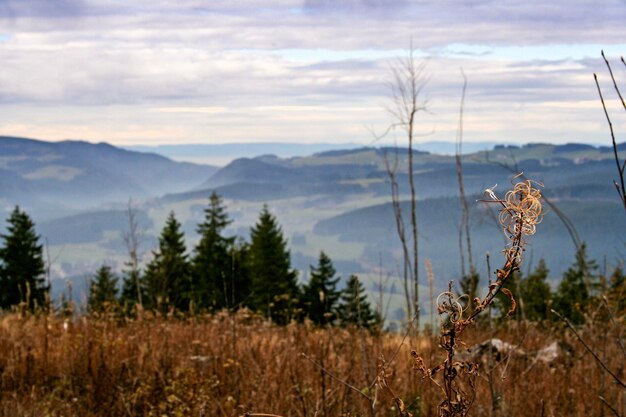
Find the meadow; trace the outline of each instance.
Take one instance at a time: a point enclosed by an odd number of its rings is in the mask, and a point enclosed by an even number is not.
[[[144,312],[131,319],[114,315],[68,316],[57,314],[33,314],[15,312],[3,315],[0,322],[0,416],[290,416],[399,416],[398,400],[402,400],[407,412],[415,416],[435,416],[443,396],[440,388],[414,368],[411,350],[417,351],[429,367],[442,362],[445,352],[439,348],[439,337],[425,330],[417,335],[362,330],[358,328],[316,327],[307,322],[279,326],[246,310],[188,317],[162,316]],[[464,345],[457,347],[460,353],[479,343],[494,337],[512,345],[516,353],[487,355],[479,359],[474,401],[469,416],[568,416],[575,417],[624,415],[626,392],[594,359],[571,331],[559,324],[507,320],[493,329],[484,320],[464,333]],[[579,330],[579,334],[612,372],[623,381],[625,352],[620,338],[625,319],[609,316],[601,304]],[[559,343],[558,357],[549,363],[537,359],[535,353],[554,342]]]

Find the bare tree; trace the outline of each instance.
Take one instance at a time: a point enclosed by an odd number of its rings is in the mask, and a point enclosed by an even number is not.
[[[416,328],[419,329],[419,316],[420,312],[419,299],[419,237],[417,220],[416,195],[414,176],[414,146],[417,113],[427,111],[427,101],[424,97],[423,90],[427,82],[424,73],[426,61],[418,62],[414,56],[413,48],[411,48],[408,57],[401,59],[392,67],[393,81],[391,85],[392,97],[392,104],[388,109],[396,122],[390,127],[404,130],[407,140],[407,148],[408,164],[407,168],[410,193],[410,239],[408,239],[404,230],[404,222],[400,208],[397,175],[396,177],[397,160],[392,166],[385,157],[387,170],[392,186],[392,199],[398,234],[403,246],[405,291],[408,300],[407,307],[408,317],[416,316]]]
[[[139,265],[139,249],[143,233],[137,222],[137,213],[132,204],[132,199],[129,199],[126,212],[128,220],[128,231],[124,233],[123,237],[129,256],[130,277],[134,278],[137,291],[137,301],[139,305],[143,305],[142,298],[142,294],[140,282]]]

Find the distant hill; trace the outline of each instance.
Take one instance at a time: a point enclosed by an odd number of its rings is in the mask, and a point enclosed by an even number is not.
[[[188,251],[192,250],[197,240],[197,224],[202,221],[209,196],[214,190],[223,196],[233,223],[227,233],[247,238],[264,202],[275,213],[289,241],[295,267],[302,269],[300,277],[305,279],[310,264],[314,264],[321,250],[326,251],[341,269],[344,278],[358,272],[365,278],[376,275],[380,264],[393,275],[397,273],[399,249],[390,205],[390,185],[385,161],[396,168],[401,199],[406,202],[408,194],[407,150],[403,148],[354,146],[346,149],[330,148],[313,150],[308,154],[285,157],[267,152],[270,148],[259,148],[260,154],[236,159],[222,167],[175,162],[163,156],[121,149],[110,145],[71,141],[53,143],[27,139],[0,137],[0,202],[7,211],[17,203],[33,215],[38,231],[50,246],[53,282],[62,283],[58,278],[82,280],[104,262],[119,270],[128,259],[122,236],[129,226],[124,204],[132,196],[143,237],[141,248],[144,262],[149,259],[167,214],[173,210],[183,225]],[[522,146],[496,145],[490,150],[468,151],[463,157],[463,179],[470,202],[476,264],[484,265],[484,252],[489,251],[495,258],[502,249],[502,236],[483,204],[476,202],[485,188],[499,184],[495,191],[505,192],[514,174],[522,171],[529,177],[545,184],[545,193],[574,223],[594,258],[601,260],[605,254],[609,266],[624,257],[624,216],[611,181],[617,176],[612,149],[581,144],[528,144]],[[431,258],[438,286],[444,288],[449,279],[458,279],[458,225],[460,217],[455,156],[416,149],[414,171],[418,200],[418,217],[421,224],[421,258]],[[573,261],[573,247],[568,234],[554,213],[549,213],[525,254],[529,261],[546,257],[554,279]],[[626,144],[620,144],[620,152],[626,151]]]
[[[262,155],[275,155],[282,158],[286,158],[311,154],[328,150],[341,149],[349,149],[361,146],[350,143],[315,143],[311,144],[291,143],[264,142],[262,143],[242,143],[220,144],[191,144],[144,146],[130,146],[125,148],[134,151],[156,153],[175,160],[220,165],[225,165],[238,158],[253,158]]]
[[[341,151],[361,148],[364,146],[352,143],[317,143],[305,144],[292,142],[288,143],[268,142],[256,143],[210,144],[193,144],[142,146],[129,146],[125,149],[143,152],[153,152],[175,160],[221,165],[225,165],[238,158],[253,158],[262,155],[275,155],[281,158],[289,158],[336,150]],[[437,154],[450,155],[455,154],[456,146],[455,142],[431,141],[416,144],[416,150]],[[493,149],[497,142],[465,142],[462,149],[464,154]]]
[[[581,240],[587,244],[590,256],[600,260],[606,255],[612,264],[624,254],[623,230],[626,230],[626,217],[619,201],[615,198],[611,201],[592,201],[570,200],[558,205],[576,227]],[[365,255],[382,258],[386,264],[394,263],[392,249],[397,243],[394,218],[391,204],[387,203],[354,210],[317,222],[313,229],[315,233],[324,236],[336,236],[343,242],[367,242]],[[422,259],[430,259],[437,273],[450,279],[459,271],[458,250],[455,239],[458,235],[458,227],[461,211],[458,198],[445,197],[420,201],[417,207]],[[544,203],[546,214],[544,220],[537,228],[537,236],[530,237],[525,256],[528,263],[544,258],[553,272],[559,274],[572,264],[575,247],[558,217]],[[472,243],[474,255],[479,269],[486,276],[485,253],[494,254],[493,262],[501,262],[499,255],[504,246],[503,233],[488,212],[490,208],[484,203],[475,203],[482,196],[476,195],[469,198]],[[400,205],[403,213],[410,213],[410,203],[405,201]]]
[[[87,212],[58,219],[43,222],[37,225],[37,232],[48,239],[48,243],[52,245],[97,242],[101,240],[106,231],[112,231],[117,232],[128,229],[128,217],[127,213],[121,210],[104,210],[100,211]],[[135,211],[135,219],[139,230],[144,230],[154,226],[152,221],[144,210],[140,211]]]
[[[49,218],[66,210],[94,207],[113,201],[152,197],[171,192],[192,189],[215,172],[216,168],[212,166],[175,162],[159,155],[129,151],[104,143],[95,144],[79,141],[48,142],[30,139],[0,136],[0,200],[4,206],[22,205]]]
[[[268,156],[236,159],[216,172],[192,192],[166,196],[172,201],[180,201],[200,195],[208,195],[214,189],[229,197],[257,201],[266,197],[283,198],[319,193],[332,194],[342,193],[346,194],[371,193],[381,196],[389,193],[388,175],[385,166],[385,157],[391,166],[397,164],[397,176],[401,192],[408,193],[407,158],[407,149],[361,147],[350,149],[326,151],[303,157],[283,158]],[[611,180],[615,165],[611,148],[577,144],[556,145],[542,144],[531,144],[522,146],[496,146],[491,152],[481,151],[464,155],[463,168],[465,187],[470,192],[477,192],[496,183],[505,184],[514,172],[524,171],[531,177],[548,184],[552,193],[559,192],[559,197],[582,198],[586,195],[602,198],[611,198]],[[457,195],[458,190],[454,156],[433,154],[415,150],[414,155],[415,178],[420,199]]]
[[[354,201],[354,209],[317,221],[311,231],[317,236],[337,238],[344,243],[365,245],[359,261],[367,263],[382,256],[389,263],[394,263],[391,248],[397,242],[392,212],[389,204],[367,205],[367,201],[388,201],[390,193],[388,175],[385,169],[385,155],[390,164],[397,163],[400,195],[405,201],[408,195],[407,149],[362,147],[351,149],[325,151],[304,157],[282,158],[267,156],[237,159],[218,171],[196,190],[187,193],[167,195],[163,201],[171,203],[205,199],[214,189],[225,197],[238,201],[275,201],[278,208],[288,199],[305,199],[303,206],[313,207],[319,205],[322,213],[330,202]],[[577,144],[556,145],[544,144],[530,144],[521,146],[497,146],[490,152],[482,151],[463,155],[464,184],[471,201],[476,256],[487,251],[499,251],[502,236],[479,203],[475,203],[485,188],[500,184],[496,191],[507,190],[512,177],[519,172],[545,185],[544,194],[566,214],[578,229],[581,239],[587,242],[592,256],[608,255],[610,260],[623,253],[622,226],[626,225],[612,182],[616,174],[612,148]],[[446,259],[456,259],[457,245],[450,244],[458,233],[459,210],[456,164],[453,156],[415,151],[415,182],[419,201],[418,209],[424,240],[424,256],[430,258],[444,276],[450,276],[457,269]],[[548,216],[540,228],[546,232],[528,249],[537,257],[545,257],[555,272],[560,274],[572,261],[553,248],[573,248],[570,238],[557,216],[546,206]],[[626,150],[626,144],[619,144],[620,151]],[[408,213],[409,207],[405,204],[403,212]]]

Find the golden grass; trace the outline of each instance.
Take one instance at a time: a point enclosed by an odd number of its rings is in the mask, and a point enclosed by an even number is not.
[[[402,336],[394,334],[372,334],[356,329],[316,328],[303,323],[280,327],[246,312],[233,315],[223,314],[185,319],[161,318],[145,315],[139,320],[120,321],[113,318],[82,317],[68,320],[62,317],[5,315],[0,320],[0,416],[237,416],[246,414],[265,413],[283,416],[396,416],[392,399],[373,385],[377,374],[377,364],[383,356],[387,364],[387,382],[415,415],[434,416],[441,394],[436,386],[412,370],[410,350],[415,349],[428,361],[439,363],[443,358],[433,339],[426,336],[402,343]],[[561,359],[551,366],[538,363],[533,366],[530,358],[513,358],[495,365],[495,389],[503,398],[499,412],[503,416],[601,416],[602,406],[598,394],[623,412],[624,394],[598,366],[570,334],[512,322],[492,334],[478,327],[466,335],[468,345],[494,336],[522,347],[530,353],[556,340],[568,342],[574,350],[571,357]],[[597,324],[582,331],[613,371],[623,374],[624,359],[612,330]],[[491,394],[485,378],[486,365],[480,369],[476,399],[471,415],[492,416]],[[370,411],[366,396],[374,397],[378,393],[374,410]],[[316,362],[333,375],[322,372]],[[603,415],[612,415],[606,407]],[[399,347],[396,359],[391,359]]]

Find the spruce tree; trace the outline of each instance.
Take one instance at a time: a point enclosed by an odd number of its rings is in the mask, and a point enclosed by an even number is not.
[[[7,233],[0,235],[4,242],[0,250],[0,308],[7,308],[25,302],[31,310],[36,306],[42,307],[46,305],[49,288],[45,281],[44,272],[44,266],[42,246],[39,242],[39,237],[36,233],[34,223],[28,215],[16,206],[8,219]]]
[[[523,300],[525,317],[529,320],[534,321],[541,321],[548,318],[549,307],[552,301],[552,294],[550,286],[547,280],[549,271],[543,258],[538,264],[535,270],[521,281],[521,296]]]
[[[339,293],[336,288],[339,281],[339,277],[335,278],[336,271],[333,266],[331,259],[322,251],[319,258],[317,267],[311,266],[310,278],[308,283],[303,288],[302,302],[305,313],[314,323],[319,325],[333,322],[336,318],[336,306],[339,299]]]
[[[356,275],[351,275],[348,281],[345,289],[341,292],[340,303],[337,313],[340,320],[343,325],[355,325],[360,327],[369,328],[376,326],[381,321],[377,314],[373,312],[367,298],[364,287]]]
[[[227,272],[224,286],[225,292],[226,307],[230,309],[236,309],[248,305],[251,289],[251,280],[249,259],[250,257],[250,245],[242,239],[238,239],[231,247],[229,255],[230,259],[230,268]]]
[[[293,317],[299,294],[296,272],[291,269],[290,253],[281,229],[273,215],[269,211],[265,205],[260,214],[259,220],[251,230],[251,240],[249,256],[249,271],[251,279],[251,299],[253,308],[266,314],[278,323],[284,324]]]
[[[120,302],[127,312],[130,313],[135,305],[144,303],[144,299],[146,299],[146,289],[144,279],[140,270],[131,267],[131,268],[123,271],[123,281]]]
[[[594,272],[597,268],[596,262],[588,260],[586,252],[586,246],[584,243],[577,252],[575,263],[565,272],[555,295],[554,308],[557,312],[576,324],[582,324],[585,319],[584,314],[591,298],[591,291],[593,286]]]
[[[200,237],[200,241],[196,247],[194,256],[192,260],[193,284],[194,299],[200,308],[218,309],[227,305],[228,298],[228,283],[232,278],[232,262],[231,255],[235,238],[223,236],[224,229],[232,222],[228,217],[225,207],[221,198],[217,193],[213,192],[210,197],[209,205],[205,210],[205,217],[204,222],[198,225],[197,231]]]
[[[118,291],[117,286],[118,279],[113,273],[110,266],[106,265],[102,265],[97,271],[93,280],[91,281],[87,307],[89,312],[99,312],[110,311],[117,305],[117,295]]]
[[[159,249],[154,254],[154,259],[147,265],[145,275],[146,290],[148,297],[149,306],[165,313],[171,308],[182,311],[188,310],[190,306],[190,266],[187,258],[183,231],[173,212],[171,211],[159,238]]]

